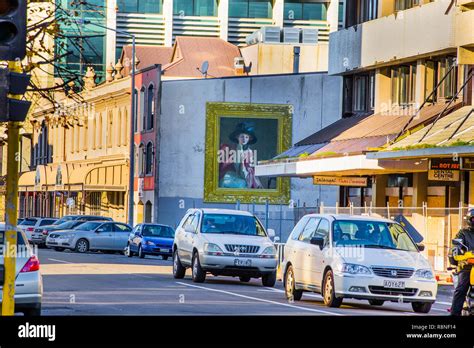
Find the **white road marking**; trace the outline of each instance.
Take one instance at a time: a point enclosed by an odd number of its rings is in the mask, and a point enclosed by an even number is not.
[[[48,260],[57,262],[61,263],[72,264],[74,263],[72,262],[61,260],[50,258],[48,258]]]
[[[450,306],[453,304],[449,302],[436,301],[436,304],[448,305]]]
[[[232,292],[210,288],[195,285],[179,282],[176,283],[179,284],[204,290],[222,293],[234,296],[253,300],[273,304],[283,306],[305,311],[316,312],[330,315],[341,316],[342,314],[326,311],[297,306],[285,303],[282,303],[274,301],[253,297]]]

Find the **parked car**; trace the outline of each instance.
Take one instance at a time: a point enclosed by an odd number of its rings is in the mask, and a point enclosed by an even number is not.
[[[33,254],[33,250],[29,244],[24,232],[19,230],[17,233],[17,243],[18,245],[16,263],[15,298],[15,312],[21,312],[28,316],[36,316],[41,314],[41,307],[43,291],[43,286],[42,277],[40,273],[40,264],[38,258]],[[4,273],[4,254],[0,252],[0,294],[3,292]],[[4,245],[5,231],[5,225],[0,223],[0,245]],[[0,295],[0,304],[2,301],[2,296]]]
[[[17,224],[18,228],[21,230],[26,234],[28,241],[32,242],[32,235],[35,229],[44,226],[50,225],[54,223],[59,219],[55,218],[51,218],[31,217],[27,217],[29,218],[24,218],[24,220]]]
[[[84,253],[88,251],[124,251],[127,244],[129,235],[132,229],[129,225],[117,222],[88,221],[72,229],[59,232],[54,232],[49,234],[46,240],[46,246],[54,248],[63,248],[73,250],[80,253]]]
[[[172,251],[175,231],[170,226],[158,224],[143,223],[145,224],[138,224],[130,234],[125,254],[131,258],[136,253],[140,258],[144,258],[147,255],[152,255],[161,256],[163,260],[166,260],[172,256]]]
[[[56,224],[40,227],[35,229],[32,235],[32,243],[41,246],[46,246],[46,240],[49,233],[72,229],[86,222],[85,220],[70,220],[56,225]],[[65,248],[54,248],[58,251],[62,251]]]
[[[204,282],[208,272],[216,276],[221,275],[239,277],[242,282],[248,282],[252,278],[262,278],[262,285],[271,287],[275,285],[276,279],[277,258],[276,249],[270,237],[274,237],[274,231],[269,229],[267,233],[258,219],[253,215],[247,212],[235,210],[215,209],[191,209],[184,216],[176,231],[173,247],[173,274],[175,278],[183,278],[187,267],[192,269],[192,281],[197,282]]]
[[[67,215],[62,217],[54,223],[54,225],[58,225],[63,223],[67,221],[79,220],[88,221],[113,221],[113,219],[109,217],[98,216],[92,215]]]
[[[340,215],[305,215],[293,229],[284,248],[284,259],[282,263],[286,296],[290,299],[301,300],[304,291],[321,292],[325,304],[330,307],[339,307],[345,298],[368,300],[371,305],[380,306],[386,301],[411,303],[415,312],[428,313],[436,299],[437,285],[432,269],[428,261],[420,252],[424,247],[414,243],[411,237],[401,225],[391,220],[364,216],[359,217]]]

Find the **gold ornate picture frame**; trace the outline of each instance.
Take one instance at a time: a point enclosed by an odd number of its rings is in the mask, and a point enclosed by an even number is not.
[[[252,164],[260,160],[267,160],[287,150],[292,145],[292,106],[285,104],[263,104],[208,102],[206,106],[206,135],[204,189],[204,202],[233,203],[263,203],[267,201],[272,204],[287,204],[290,198],[290,178],[260,178],[253,175],[254,170]],[[232,158],[244,158],[237,161],[222,159],[226,156]],[[237,157],[228,156],[229,153],[237,153]],[[257,157],[262,152],[266,158]],[[239,140],[240,136],[247,140]]]

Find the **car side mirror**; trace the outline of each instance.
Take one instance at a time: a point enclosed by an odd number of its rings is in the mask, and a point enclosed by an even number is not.
[[[268,235],[270,238],[274,238],[275,236],[275,230],[270,228],[268,229],[267,230]]]
[[[319,246],[320,249],[322,250],[324,246],[324,239],[322,238],[316,237],[312,237],[310,241],[311,244]]]
[[[425,249],[425,245],[420,243],[421,244],[417,244],[417,247],[419,251],[424,251]]]

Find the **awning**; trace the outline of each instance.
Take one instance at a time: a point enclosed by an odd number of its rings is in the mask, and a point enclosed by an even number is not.
[[[428,166],[427,161],[407,161],[385,160],[369,159],[364,155],[354,155],[341,157],[321,158],[307,157],[303,159],[285,162],[283,161],[263,163],[256,166],[256,176],[275,176],[298,177],[310,177],[314,175],[339,176],[357,175],[360,176],[393,173],[420,172],[426,171]]]
[[[413,158],[436,157],[451,157],[455,154],[458,156],[474,154],[474,108],[471,106],[466,106],[455,111],[441,118],[437,121],[409,135],[393,144],[385,150],[380,152],[367,154],[367,158],[374,159],[398,159]]]

